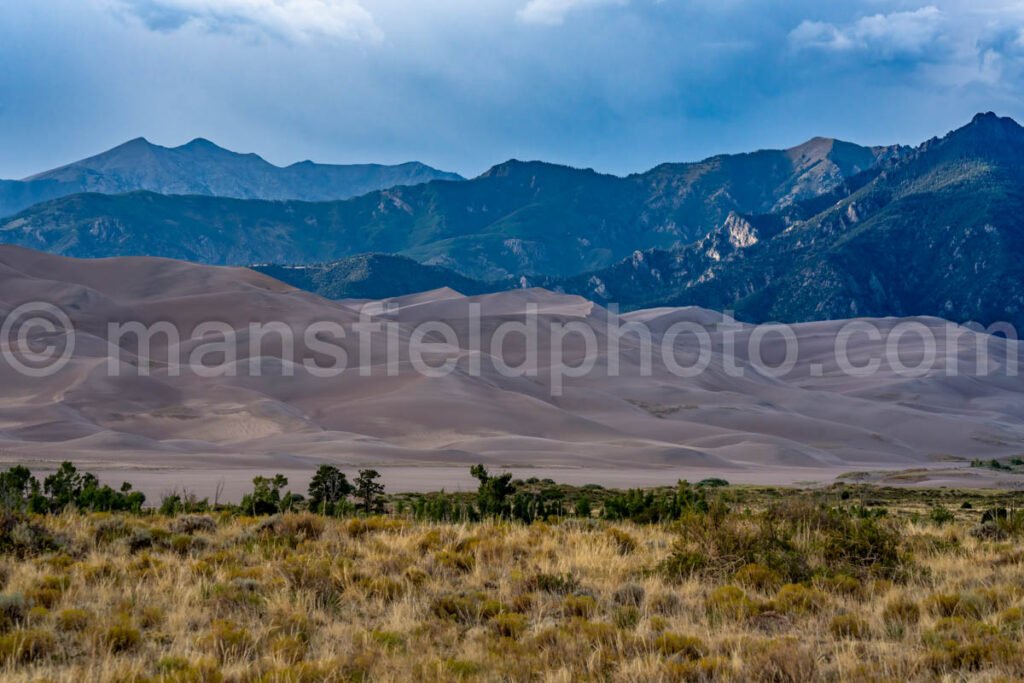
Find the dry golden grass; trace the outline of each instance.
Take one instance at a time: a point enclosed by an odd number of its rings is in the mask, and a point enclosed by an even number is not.
[[[68,515],[34,519],[62,538],[63,550],[4,555],[0,563],[0,654],[4,681],[559,681],[827,681],[1024,680],[1024,549],[1019,541],[983,541],[968,533],[973,522],[963,519],[942,526],[899,518],[900,548],[913,554],[913,570],[897,581],[847,576],[820,577],[787,586],[769,566],[743,566],[729,576],[673,578],[660,569],[677,546],[678,532],[669,525],[639,525],[575,519],[527,526],[501,523],[431,524],[388,518],[337,520],[300,514],[264,519],[221,516],[184,520],[150,516]]]

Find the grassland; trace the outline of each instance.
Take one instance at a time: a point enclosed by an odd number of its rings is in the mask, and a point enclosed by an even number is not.
[[[251,518],[234,509],[168,516],[152,512],[35,514],[7,512],[0,523],[0,676],[6,681],[804,681],[1024,680],[1024,525],[1019,512],[1022,494],[910,491],[839,485],[825,491],[717,487],[685,495],[693,503],[670,521],[651,523],[604,519],[603,507],[614,503],[615,492],[587,490],[589,511],[527,523],[507,521],[433,522],[414,518],[408,499],[390,497],[384,515],[327,517],[303,511]]]

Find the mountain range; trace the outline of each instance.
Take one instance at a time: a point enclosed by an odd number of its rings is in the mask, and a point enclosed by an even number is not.
[[[854,316],[933,315],[959,321],[1024,323],[1024,194],[1024,129],[1011,119],[983,113],[968,126],[907,153],[898,161],[849,179],[833,191],[780,214],[746,216],[734,214],[699,241],[678,249],[642,251],[606,270],[557,284],[564,290],[631,306],[689,304],[736,311],[742,319],[794,321],[830,319]]]
[[[0,236],[5,242],[77,257],[155,255],[215,264],[241,265],[258,262],[305,263],[338,259],[366,252],[400,253],[426,264],[449,267],[467,276],[490,280],[525,274],[568,276],[609,266],[638,249],[676,247],[697,239],[733,212],[768,212],[832,190],[847,178],[902,154],[901,148],[868,148],[817,138],[792,150],[715,157],[695,164],[665,164],[645,173],[624,178],[544,163],[509,160],[466,182],[437,182],[390,188],[341,202],[274,202],[203,196],[171,196],[142,191],[118,195],[80,194],[37,205],[0,225]]]
[[[717,310],[733,310],[741,320],[794,322],[860,316],[934,315],[962,322],[1008,322],[1024,330],[1024,237],[1020,216],[1024,215],[1024,129],[1010,119],[984,113],[967,126],[845,179],[830,191],[809,199],[792,201],[765,214],[732,213],[699,240],[677,248],[639,250],[607,268],[570,277],[530,276],[519,283],[580,295],[603,304],[615,303],[627,310],[655,306],[697,305]],[[379,263],[359,284],[374,280],[381,296],[397,296],[409,290],[386,290],[398,270],[412,269],[411,263]],[[507,279],[488,283],[474,282],[466,291],[497,291],[509,287]],[[435,273],[430,285],[456,287],[458,272]],[[331,292],[284,277],[292,283],[329,296]]]
[[[859,316],[932,315],[960,321],[1024,323],[1024,242],[1020,216],[1024,214],[1024,130],[1014,120],[981,113],[967,126],[918,146],[864,147],[820,137],[792,149],[720,156],[694,163],[664,164],[644,173],[621,177],[539,162],[508,161],[471,180],[430,182],[378,190],[349,200],[326,202],[274,201],[134,192],[123,194],[79,194],[39,204],[0,223],[0,241],[78,257],[156,255],[214,264],[269,263],[260,270],[299,287],[331,297],[382,298],[446,286],[469,294],[535,285],[630,309],[685,305],[735,311],[741,320],[794,322]]]
[[[101,154],[19,180],[0,180],[0,216],[8,216],[39,202],[84,192],[112,194],[143,190],[162,194],[203,195],[249,199],[322,201],[344,199],[399,185],[412,185],[433,180],[462,180],[459,175],[438,170],[417,162],[388,166],[376,164],[326,165],[305,161],[282,168],[271,164],[256,154],[240,154],[222,148],[201,137],[179,147],[169,148],[153,144],[143,138],[136,138]]]

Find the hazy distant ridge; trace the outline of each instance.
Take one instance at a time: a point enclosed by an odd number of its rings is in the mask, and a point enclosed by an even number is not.
[[[305,161],[282,168],[269,163],[256,154],[240,154],[224,149],[205,139],[196,139],[182,146],[171,148],[155,145],[142,138],[137,138],[98,155],[16,181],[0,181],[0,215],[9,215],[40,202],[82,192],[112,194],[143,190],[164,194],[201,195],[248,199],[324,201],[344,199],[399,185],[412,185],[435,180],[462,180],[459,175],[438,170],[417,162],[388,166],[376,164],[326,165]]]

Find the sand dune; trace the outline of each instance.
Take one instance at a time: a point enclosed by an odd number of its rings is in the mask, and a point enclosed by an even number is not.
[[[801,352],[791,372],[780,379],[754,369],[747,350],[752,328],[743,325],[734,335],[742,377],[731,376],[724,359],[726,338],[719,313],[693,308],[629,312],[621,322],[645,324],[657,349],[674,323],[705,324],[713,350],[707,370],[692,379],[673,375],[657,352],[646,377],[639,338],[623,338],[617,377],[607,353],[609,312],[586,300],[542,290],[521,290],[472,298],[444,289],[395,300],[376,321],[391,324],[400,356],[396,376],[387,376],[387,346],[381,337],[372,349],[367,377],[351,366],[341,377],[319,378],[301,364],[301,358],[325,359],[298,340],[296,362],[274,338],[257,353],[264,375],[248,376],[252,322],[280,321],[299,331],[321,320],[352,326],[365,302],[330,302],[244,269],[206,267],[166,260],[141,258],[77,261],[3,246],[0,250],[0,315],[30,301],[51,302],[73,320],[75,349],[70,362],[52,377],[28,378],[0,361],[0,460],[46,468],[63,459],[76,460],[106,476],[131,478],[153,494],[184,486],[208,496],[222,479],[228,496],[238,492],[255,473],[290,472],[296,485],[320,462],[380,467],[393,487],[413,489],[470,486],[465,465],[479,461],[576,482],[647,485],[714,476],[740,481],[779,483],[829,480],[846,471],[922,470],[901,482],[1014,486],[1012,477],[997,480],[967,468],[969,460],[1024,454],[1024,381],[999,370],[1020,351],[1016,343],[992,343],[987,377],[965,372],[951,378],[943,367],[912,378],[883,365],[871,378],[843,374],[833,357],[836,336],[848,321],[822,322],[793,326]],[[187,355],[209,340],[189,339],[196,324],[220,320],[235,331],[236,377],[174,376],[165,360],[170,352]],[[528,304],[537,307],[537,376],[508,377],[495,369],[490,344],[502,324],[522,321]],[[565,379],[561,396],[552,391],[552,332],[569,323],[586,325],[600,349],[587,376]],[[458,342],[434,349],[431,364],[454,358],[457,368],[446,377],[428,378],[415,371],[406,355],[416,325],[442,320],[457,333]],[[138,376],[137,366],[147,355],[134,339],[119,339],[119,376],[111,376],[107,362],[113,351],[107,324],[170,321],[182,333],[176,341],[156,335],[147,356],[153,361],[150,376]],[[857,365],[882,354],[885,345],[862,336],[851,338],[848,357]],[[527,358],[528,348],[519,334],[507,334],[502,360],[513,367]],[[573,366],[585,360],[586,343],[579,334],[565,336],[562,360]],[[908,321],[941,335],[946,321],[923,319],[869,321],[885,334]],[[693,338],[682,335],[674,343],[678,363],[691,363],[698,355]],[[785,355],[781,340],[768,335],[761,346],[763,358],[777,364]],[[973,367],[975,339],[967,335],[952,356]],[[481,310],[479,349],[471,349],[472,310]],[[361,352],[355,334],[338,341],[351,359]],[[904,361],[911,365],[922,351],[908,334]]]

